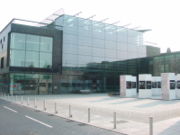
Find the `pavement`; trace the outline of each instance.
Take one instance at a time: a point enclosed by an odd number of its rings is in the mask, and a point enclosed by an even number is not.
[[[92,126],[85,124],[66,119],[46,113],[38,111],[36,111],[33,109],[25,107],[24,106],[5,101],[1,99],[0,100],[0,135],[86,135],[123,135],[121,134],[116,132],[110,131]]]
[[[154,135],[180,135],[180,100],[164,101],[160,100],[144,99],[130,98],[110,97],[106,94],[68,94],[66,95],[52,95],[30,96],[4,97],[4,99],[9,100],[14,103],[22,105],[32,109],[34,109],[45,112],[65,118],[74,121],[80,122],[113,131],[130,135],[150,135],[150,125],[149,118],[152,117],[153,119],[153,131]],[[90,109],[90,122],[88,122],[88,109]],[[116,113],[116,125],[114,125],[114,113]],[[116,128],[113,127],[116,126]]]

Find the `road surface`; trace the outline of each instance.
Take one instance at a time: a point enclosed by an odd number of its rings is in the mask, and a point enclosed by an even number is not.
[[[9,102],[0,99],[0,135],[123,135],[121,134],[116,132],[110,131],[85,124],[76,122],[69,120],[56,116],[50,115],[46,113],[42,112],[38,112],[32,109],[19,105]]]

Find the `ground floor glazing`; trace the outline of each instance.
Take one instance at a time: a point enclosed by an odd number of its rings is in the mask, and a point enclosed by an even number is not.
[[[50,74],[36,74],[18,73],[11,73],[9,74],[8,74],[1,76],[1,87],[0,85],[1,90],[0,91],[3,93],[10,93],[11,95],[32,94],[48,94],[52,93],[52,75]]]

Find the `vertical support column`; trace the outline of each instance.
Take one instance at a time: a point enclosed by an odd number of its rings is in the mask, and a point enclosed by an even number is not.
[[[113,115],[113,117],[114,129],[116,129],[116,123],[117,125],[116,118],[116,112],[114,112]]]
[[[149,135],[153,135],[153,117],[149,117]]]

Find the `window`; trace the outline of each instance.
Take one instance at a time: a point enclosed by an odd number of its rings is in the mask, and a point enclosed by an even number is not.
[[[13,84],[12,90],[13,88],[14,93],[19,94],[25,93],[38,94],[39,92],[39,94],[43,93],[41,94],[46,94],[50,92],[51,92],[52,87],[51,86],[52,80],[52,76],[47,74],[29,74],[15,73],[11,73],[10,76],[10,83]]]
[[[39,36],[35,35],[28,35],[27,33],[26,44],[26,50],[37,51],[39,51],[39,39],[40,41]]]
[[[129,89],[131,88],[131,83],[132,82],[128,81],[126,83],[126,88]]]
[[[145,81],[139,81],[139,89],[145,89]]]
[[[151,89],[151,81],[147,81],[146,83],[146,87],[147,89]]]
[[[48,53],[40,53],[40,68],[51,68],[52,64],[52,54]]]
[[[161,82],[157,82],[158,89],[159,88],[161,88]]]
[[[24,67],[25,65],[25,51],[19,50],[11,50],[10,53],[10,64],[11,66]]]
[[[52,67],[52,53],[53,39],[52,37],[48,37],[36,35],[29,34],[15,33],[11,33],[10,56],[10,66],[23,67],[45,68],[49,68]]]
[[[132,88],[136,88],[136,82],[131,82],[131,86]]]
[[[52,38],[48,37],[40,37],[40,51],[47,52],[52,52]]]
[[[157,88],[157,83],[156,82],[152,82],[152,88]]]
[[[24,34],[16,33],[12,33],[11,36],[11,41],[10,45],[11,43],[10,48],[12,49],[25,50],[25,41],[26,35]]]
[[[177,81],[177,89],[180,89],[180,81]]]
[[[175,89],[175,80],[170,80],[170,88],[171,90]]]
[[[28,67],[39,67],[39,53],[37,52],[31,51],[27,51],[26,54],[25,66]]]

